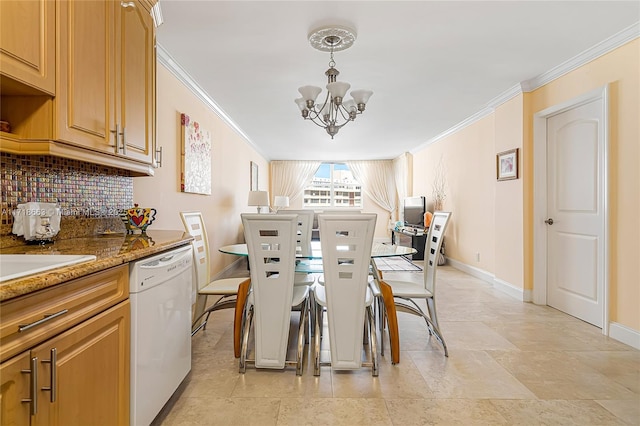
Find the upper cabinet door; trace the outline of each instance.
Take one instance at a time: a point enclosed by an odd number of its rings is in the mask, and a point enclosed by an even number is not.
[[[3,0],[0,3],[0,74],[44,93],[55,95],[55,2],[46,0],[23,1]],[[8,85],[3,83],[3,90],[7,89]]]
[[[151,16],[147,10],[143,8],[141,2],[118,2],[117,8],[118,22],[116,39],[118,55],[120,62],[118,77],[117,113],[122,133],[121,142],[127,157],[147,163],[152,163],[152,151],[154,138],[155,64],[155,42],[153,21]]]
[[[120,2],[98,1],[71,1],[63,0],[58,2],[59,29],[58,34],[59,54],[57,94],[55,98],[55,139],[94,150],[116,154],[116,119],[114,111],[115,82],[115,48],[114,44],[115,22],[113,3]]]
[[[55,99],[56,129],[55,139],[114,156],[122,159],[133,160],[149,165],[153,163],[155,82],[155,34],[151,15],[136,1],[77,1],[59,0],[59,73],[58,94]]]

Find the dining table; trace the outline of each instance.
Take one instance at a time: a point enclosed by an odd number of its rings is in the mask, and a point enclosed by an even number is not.
[[[374,261],[377,258],[412,255],[417,253],[416,248],[392,244],[373,242],[371,256],[371,263],[373,279],[379,289],[381,297],[385,306],[393,364],[397,364],[399,360],[399,336],[395,305],[391,287],[381,280],[382,275],[378,270]],[[320,241],[312,241],[310,254],[308,256],[296,255],[295,271],[303,273],[322,273],[322,254]],[[240,354],[240,346],[242,317],[246,301],[250,288],[250,281],[247,280],[239,286],[237,296],[234,323],[234,351],[237,359]],[[244,243],[221,246],[218,251],[227,254],[248,257],[248,246]]]

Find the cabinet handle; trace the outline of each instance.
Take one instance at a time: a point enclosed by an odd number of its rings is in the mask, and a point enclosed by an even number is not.
[[[38,361],[37,357],[32,357],[30,363],[31,365],[30,370],[21,370],[22,373],[27,374],[31,374],[30,387],[30,398],[26,399],[22,399],[21,402],[26,403],[30,403],[30,414],[33,415],[37,414],[37,361]]]
[[[127,151],[125,133],[125,128],[123,125],[122,130],[123,131],[119,134],[121,135],[122,151],[123,155],[127,155]]]
[[[28,324],[19,325],[18,330],[18,332],[22,332],[51,320],[68,312],[68,308],[53,314],[45,314],[43,318],[39,320],[32,323]]]
[[[131,1],[129,2],[121,1],[120,3],[123,8],[135,7],[135,3]]]
[[[52,348],[50,351],[50,360],[42,360],[41,362],[50,364],[50,387],[42,387],[41,390],[46,391],[50,391],[50,402],[56,402],[57,374],[57,348]]]
[[[163,152],[163,148],[161,145],[160,147],[156,149],[156,163],[157,167],[162,167]]]
[[[119,124],[116,124],[116,126],[115,130],[112,130],[109,132],[114,133],[115,145],[112,145],[116,148],[114,150],[115,154],[118,154],[119,149],[119,145],[118,140],[120,134],[119,129]]]

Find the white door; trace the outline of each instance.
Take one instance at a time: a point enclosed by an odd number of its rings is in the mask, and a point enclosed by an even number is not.
[[[547,117],[547,304],[551,306],[599,327],[603,328],[605,264],[604,224],[605,188],[605,128],[603,99],[600,98]]]

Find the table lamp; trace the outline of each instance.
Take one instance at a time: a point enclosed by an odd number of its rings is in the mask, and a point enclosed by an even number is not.
[[[248,206],[257,206],[257,212],[261,214],[261,207],[269,207],[269,198],[268,191],[250,191],[248,198]]]
[[[277,211],[281,208],[284,208],[289,207],[289,197],[287,196],[275,196],[274,199],[273,206],[275,211]]]

